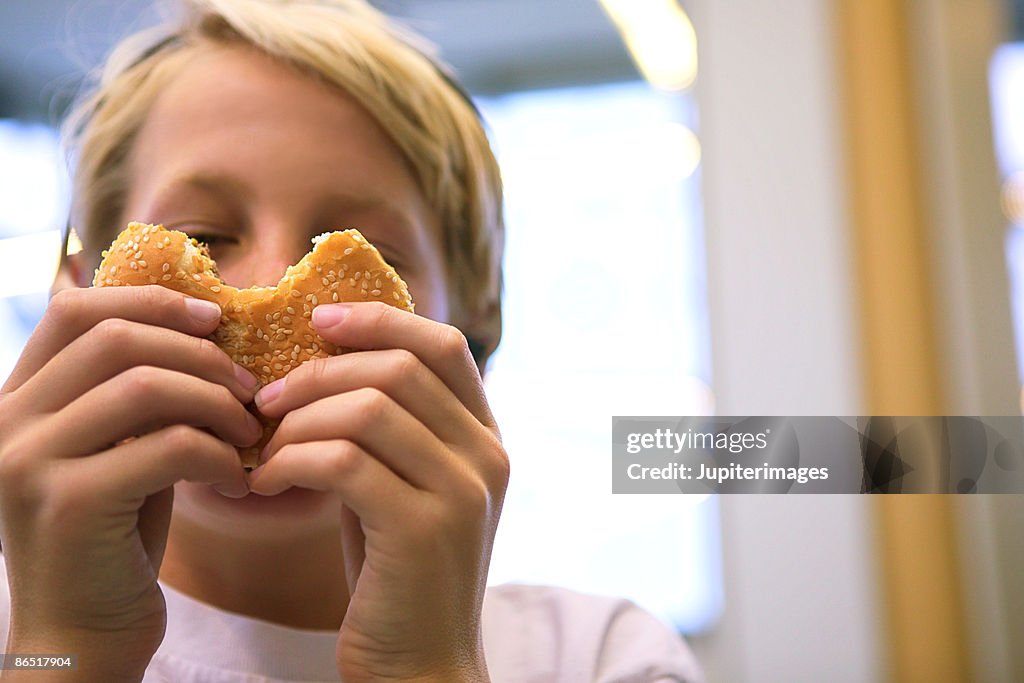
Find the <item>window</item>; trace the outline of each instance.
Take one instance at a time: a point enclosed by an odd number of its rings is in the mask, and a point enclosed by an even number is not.
[[[41,317],[47,303],[48,291],[57,268],[61,237],[60,231],[67,209],[67,186],[56,133],[48,127],[0,119],[0,330],[0,383],[6,381],[25,343]]]
[[[1011,303],[1016,342],[1017,365],[1024,373],[1024,124],[1024,43],[1003,45],[993,57],[990,69],[990,84],[992,104],[993,128],[996,146],[996,154],[1003,180],[1002,205],[1009,224],[1006,239],[1006,255],[1011,291]],[[1017,379],[1024,385],[1024,374]]]
[[[681,496],[612,496],[611,491],[611,415],[711,414],[709,345],[698,177],[700,147],[693,130],[697,115],[691,98],[662,94],[643,83],[628,83],[519,93],[479,100],[503,170],[506,192],[507,245],[505,261],[504,336],[487,376],[488,393],[512,461],[512,477],[492,563],[491,582],[555,583],[583,591],[627,596],[690,634],[710,625],[721,606],[716,500]]]

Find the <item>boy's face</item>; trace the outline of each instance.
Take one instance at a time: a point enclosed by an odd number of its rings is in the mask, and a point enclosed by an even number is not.
[[[207,240],[225,282],[237,287],[276,285],[288,266],[298,261],[311,247],[311,237],[326,231],[357,226],[407,281],[419,314],[448,323],[449,311],[438,219],[426,202],[403,155],[371,117],[352,100],[336,90],[248,48],[230,47],[200,52],[159,96],[132,150],[130,186],[121,222],[161,223]],[[337,503],[318,493],[293,490],[269,500],[252,495],[238,502],[223,497],[204,486],[179,484],[175,510],[196,522],[246,526],[245,520],[257,521],[265,534],[269,522],[286,532],[292,520],[309,532],[314,519],[337,525]]]

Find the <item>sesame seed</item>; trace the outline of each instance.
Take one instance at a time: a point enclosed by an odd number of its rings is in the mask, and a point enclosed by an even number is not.
[[[139,266],[142,268],[147,268],[148,266],[147,262],[144,260],[139,260]]]
[[[362,288],[364,291],[368,289],[369,281],[370,280],[364,280],[362,283]]]
[[[355,249],[351,247],[344,249],[344,255],[348,256],[352,254],[354,250]]]
[[[361,279],[362,273],[361,271],[357,271],[353,276],[354,281],[355,280],[357,280]]]
[[[162,281],[168,281],[172,279],[172,276],[169,274],[163,274],[161,278]]]
[[[364,250],[368,250],[371,248],[369,244],[367,243],[365,243],[361,245],[361,249]]]
[[[110,268],[110,271],[109,271],[111,275],[115,275],[117,270],[117,266],[116,265],[112,265]]]
[[[142,253],[141,251],[137,251],[133,254],[133,258],[136,259],[136,260],[141,258],[142,257]]]
[[[270,367],[265,365],[262,369],[263,372],[269,374],[271,369],[270,368]]]
[[[275,320],[279,320],[281,317],[281,313],[278,311],[273,314],[273,319]]]
[[[337,292],[333,292],[332,295],[332,301],[336,303],[339,301],[339,297]]]
[[[273,366],[274,370],[280,371],[283,367],[281,363],[274,363]]]
[[[379,297],[381,294],[381,290],[379,289],[375,289],[370,293],[375,297]]]
[[[378,289],[380,289],[382,285],[382,282],[380,278],[377,278],[375,281],[375,287]]]
[[[129,261],[129,266],[133,271],[137,271],[139,267],[137,263],[135,261],[131,261],[130,263]]]
[[[313,342],[314,338],[312,335],[308,334],[304,334],[303,337],[305,341],[309,342]]]
[[[161,268],[162,272],[167,273],[170,268],[170,264],[168,263],[164,263]]]
[[[315,295],[311,295],[311,302],[314,307],[318,305],[318,297]]]
[[[112,285],[113,281],[111,278],[107,277],[104,281],[104,284],[108,286]]]
[[[266,322],[268,322],[269,323],[273,321],[273,319],[272,315],[268,313],[264,315]]]
[[[143,242],[148,243],[150,240],[150,238],[148,234],[144,236],[142,240]]]
[[[354,279],[350,279],[349,282],[350,286],[354,288],[356,286],[356,282]]]
[[[289,306],[285,309],[286,311],[289,315],[293,315],[295,314],[295,310],[294,308]]]
[[[158,282],[158,278],[153,275],[151,275],[147,277],[150,283],[151,284],[155,284]]]
[[[328,287],[330,284],[330,280],[326,277],[325,277],[321,279],[321,280],[324,287]]]
[[[301,292],[297,291],[298,290],[293,290],[291,294],[294,298],[301,298],[302,296]]]
[[[113,286],[120,286],[123,284],[121,280],[115,278],[113,281]]]
[[[397,292],[393,292],[393,297],[395,301],[400,301],[400,298],[398,293]]]
[[[236,313],[241,313],[243,309],[241,305],[236,303],[233,307],[233,311]]]
[[[363,298],[367,298],[368,296],[368,292],[366,289],[362,289],[361,292]]]
[[[311,344],[311,352],[313,353],[317,353],[320,349],[319,345],[314,342],[314,343]]]
[[[301,349],[300,345],[296,344],[294,347],[294,353],[298,354],[301,350]]]
[[[221,292],[221,288],[222,287],[215,285],[210,288],[212,292],[217,293]]]
[[[159,249],[163,249],[165,245],[162,243],[157,243],[156,246]]]

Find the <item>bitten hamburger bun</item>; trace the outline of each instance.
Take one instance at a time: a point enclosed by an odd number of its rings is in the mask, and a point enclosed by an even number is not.
[[[222,312],[221,323],[210,338],[238,364],[255,374],[263,386],[283,376],[306,361],[342,353],[342,349],[319,337],[311,324],[311,314],[316,305],[337,302],[380,301],[413,313],[414,307],[407,285],[369,242],[355,229],[323,234],[313,239],[313,250],[288,269],[276,287],[255,287],[241,290],[223,283],[205,245],[179,231],[140,223],[131,223],[102,254],[103,260],[94,275],[94,287],[157,284],[219,305]],[[243,465],[254,468],[262,447],[269,441],[279,421],[267,419],[254,410],[265,429],[257,445],[239,450]]]

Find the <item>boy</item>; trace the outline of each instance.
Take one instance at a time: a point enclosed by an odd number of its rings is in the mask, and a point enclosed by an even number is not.
[[[479,376],[500,335],[501,194],[497,168],[474,109],[423,51],[364,2],[196,1],[185,6],[181,21],[131,39],[112,56],[98,90],[70,120],[75,156],[73,218],[86,248],[62,270],[73,286],[57,293],[0,396],[0,532],[10,589],[8,652],[79,654],[74,680],[419,680],[692,680],[697,675],[685,646],[648,615],[622,601],[589,598],[553,589],[508,587],[485,593],[487,565],[510,469]],[[376,304],[324,305],[313,311],[319,335],[354,352],[309,363],[265,388],[205,339],[219,321],[219,309],[159,287],[85,289],[104,245],[130,220],[165,224],[208,242],[225,281],[237,287],[272,284],[308,250],[312,235],[356,225],[408,282],[419,316]],[[259,411],[283,421],[255,471],[245,474],[234,448],[255,442],[259,424],[243,407],[254,398]]]

